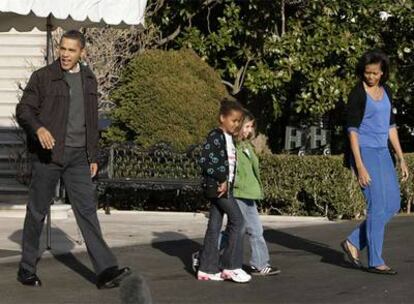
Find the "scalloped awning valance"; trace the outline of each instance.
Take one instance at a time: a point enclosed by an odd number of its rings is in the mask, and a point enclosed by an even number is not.
[[[59,26],[65,29],[77,29],[81,27],[98,27],[108,25],[116,27],[127,27],[131,25],[137,25],[144,26],[144,17],[147,0],[0,0],[0,31],[7,31],[13,28],[19,31],[29,31],[35,28],[43,31],[47,31],[47,24],[46,20],[49,16],[49,24],[55,27]]]

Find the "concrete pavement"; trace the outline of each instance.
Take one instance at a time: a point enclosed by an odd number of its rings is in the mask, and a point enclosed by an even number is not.
[[[344,260],[339,244],[359,221],[329,222],[325,219],[277,218],[263,218],[272,263],[282,269],[281,275],[265,278],[254,278],[250,284],[238,284],[227,282],[202,282],[195,280],[191,267],[190,257],[192,252],[199,249],[205,228],[206,218],[201,214],[115,213],[110,216],[100,215],[103,230],[121,265],[130,265],[133,271],[146,277],[155,303],[333,303],[413,303],[414,292],[412,288],[414,264],[414,239],[412,235],[414,224],[414,216],[398,216],[389,224],[384,245],[384,257],[389,264],[400,272],[397,276],[376,275],[353,269]],[[36,289],[22,286],[15,281],[17,261],[13,255],[7,255],[8,250],[18,254],[18,236],[22,219],[8,219],[0,218],[2,239],[1,248],[7,250],[0,255],[0,303],[27,304],[92,303],[107,304],[120,303],[120,289],[98,291],[94,285],[94,275],[87,255],[83,250],[83,246],[76,244],[77,235],[73,217],[60,221],[54,221],[54,247],[57,251],[52,250],[52,254],[43,255],[38,272],[44,283],[44,287]],[[248,262],[249,251],[246,244],[245,262]],[[57,250],[66,251],[70,249],[72,253],[60,254]],[[366,263],[365,252],[361,260]]]
[[[98,213],[105,239],[111,247],[120,247],[151,243],[155,241],[160,242],[188,238],[202,238],[206,228],[208,218],[202,213],[164,212],[113,211],[107,216],[101,209]],[[55,253],[79,252],[86,251],[86,248],[72,212],[69,208],[65,208],[65,217],[62,213],[63,208],[59,207],[52,215],[52,248]],[[0,263],[12,261],[18,259],[20,248],[22,231],[24,219],[24,212],[14,213],[0,211]],[[263,224],[275,229],[286,227],[321,224],[331,224],[326,218],[314,217],[262,216]],[[42,237],[43,251],[46,246],[46,237],[44,232]]]

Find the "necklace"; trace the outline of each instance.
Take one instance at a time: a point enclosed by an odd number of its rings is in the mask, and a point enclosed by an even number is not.
[[[373,87],[369,87],[364,84],[365,89],[368,94],[375,100],[377,101],[381,99],[383,91],[381,86],[377,85]]]

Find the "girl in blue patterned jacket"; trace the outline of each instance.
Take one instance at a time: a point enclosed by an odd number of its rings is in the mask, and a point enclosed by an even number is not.
[[[243,115],[243,108],[238,102],[229,100],[224,100],[221,104],[219,115],[219,120],[220,124],[218,128],[212,130],[208,135],[203,147],[201,157],[199,161],[204,179],[203,187],[205,196],[210,200],[211,204],[209,220],[207,229],[204,240],[203,248],[200,253],[200,265],[197,274],[197,280],[212,280],[216,281],[229,280],[240,283],[250,282],[251,276],[242,270],[243,250],[242,251],[243,227],[244,223],[242,214],[232,194],[232,187],[234,180],[236,164],[236,151],[233,140],[233,135],[238,128]],[[223,214],[227,215],[228,244],[221,256],[217,246],[223,220]]]

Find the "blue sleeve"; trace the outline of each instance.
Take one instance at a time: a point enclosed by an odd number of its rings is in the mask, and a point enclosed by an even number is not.
[[[353,131],[357,133],[359,132],[358,128],[354,127],[348,127],[347,130],[348,134],[352,132],[350,131]]]

